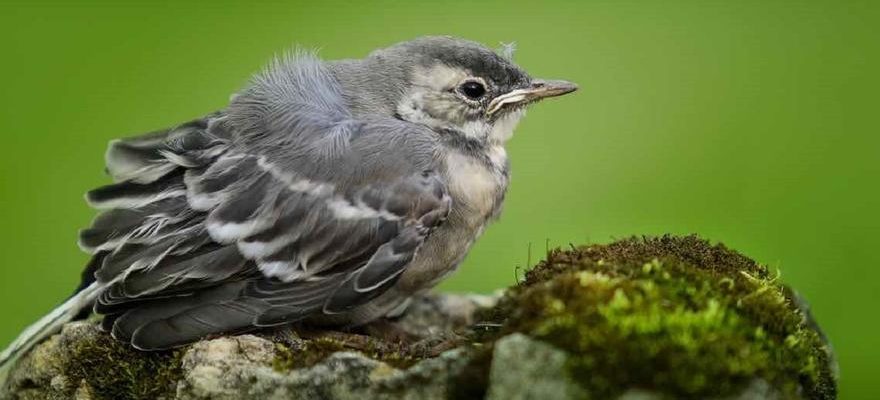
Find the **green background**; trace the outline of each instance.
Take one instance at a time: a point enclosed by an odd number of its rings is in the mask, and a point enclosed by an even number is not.
[[[3,4],[0,8],[0,144],[0,342],[5,342],[69,294],[87,257],[75,246],[76,231],[94,216],[81,199],[84,190],[108,182],[102,173],[102,153],[108,140],[172,125],[223,107],[229,96],[274,53],[298,45],[319,49],[325,58],[361,57],[374,48],[426,34],[454,34],[494,46],[503,41],[517,41],[516,61],[536,76],[570,79],[582,85],[579,93],[534,107],[508,147],[515,171],[504,215],[478,243],[459,273],[442,285],[443,289],[487,291],[514,283],[517,268],[538,260],[549,246],[604,241],[633,234],[696,233],[724,243],[782,271],[783,279],[807,296],[841,359],[841,398],[869,398],[877,394],[880,263],[878,96],[879,2],[659,2],[522,2],[506,0],[481,2],[282,3],[162,2],[151,4]]]

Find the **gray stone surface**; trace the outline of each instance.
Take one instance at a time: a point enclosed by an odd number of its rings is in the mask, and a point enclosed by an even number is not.
[[[149,398],[193,400],[302,399],[355,400],[368,399],[437,399],[468,398],[485,392],[485,398],[493,400],[540,399],[585,399],[590,397],[566,372],[567,353],[553,346],[517,333],[500,338],[495,342],[486,377],[477,376],[480,370],[471,368],[480,350],[467,346],[455,348],[405,367],[398,368],[358,351],[338,351],[312,365],[291,369],[279,365],[280,342],[292,349],[304,348],[310,341],[289,331],[266,334],[230,336],[203,341],[184,348],[174,359],[178,364],[163,397],[133,395],[128,398]],[[61,399],[94,400],[107,398],[106,389],[93,387],[87,380],[73,378],[68,361],[82,344],[108,342],[106,334],[100,331],[94,321],[68,323],[60,333],[47,340],[19,362],[12,372],[7,386],[0,390],[0,399]],[[474,323],[474,313],[484,307],[491,307],[498,296],[432,295],[416,300],[404,316],[393,325],[401,331],[421,336],[427,343],[442,343]],[[739,395],[727,399],[777,399],[779,394],[765,382],[756,379]],[[632,389],[619,398],[626,400],[658,400],[666,397],[648,391]],[[481,387],[475,391],[463,392],[463,385],[473,385],[475,381]],[[110,373],[126,374],[132,372],[121,368]],[[85,375],[109,372],[88,370]],[[144,355],[123,349],[138,358]]]
[[[467,350],[454,348],[405,368],[397,368],[356,351],[340,351],[309,367],[290,370],[277,367],[278,341],[297,349],[309,341],[289,331],[260,335],[244,335],[224,337],[198,342],[181,350],[175,384],[167,391],[172,399],[419,399],[448,398],[453,377],[461,373],[469,359]],[[38,346],[15,366],[6,385],[0,392],[1,399],[98,399],[104,397],[84,379],[78,380],[69,375],[68,366],[64,361],[76,356],[76,345],[107,342],[106,334],[100,331],[94,321],[80,321],[67,324],[61,332]],[[405,315],[393,324],[394,328],[406,334],[419,336],[428,346],[457,337],[456,332],[473,324],[474,312],[483,307],[492,307],[497,297],[474,295],[430,295],[415,300]],[[130,373],[122,368],[109,373]],[[86,375],[100,371],[85,371]]]
[[[548,344],[536,341],[522,334],[513,334],[497,340],[490,371],[490,383],[487,394],[488,400],[535,400],[559,398],[564,399],[576,399],[588,397],[586,393],[568,377],[564,367],[569,357],[566,353]]]
[[[422,361],[406,369],[398,369],[355,352],[337,352],[311,367],[286,371],[277,371],[270,366],[274,355],[273,344],[267,340],[252,335],[233,338],[223,338],[201,343],[188,350],[183,360],[183,377],[178,384],[176,398],[183,399],[394,399],[422,399],[447,398],[449,377],[459,372],[467,361],[462,350],[449,351],[436,358]]]

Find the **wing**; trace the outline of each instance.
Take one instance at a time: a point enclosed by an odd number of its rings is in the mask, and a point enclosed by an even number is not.
[[[320,314],[344,313],[378,296],[394,284],[430,233],[445,220],[451,202],[441,178],[434,172],[436,146],[431,132],[393,119],[357,119],[346,111],[338,85],[326,68],[314,58],[301,56],[274,64],[233,100],[227,110],[164,132],[112,143],[107,155],[108,171],[118,183],[89,192],[88,201],[103,211],[81,235],[81,246],[95,255],[95,279],[107,286],[94,309],[106,315],[104,325],[117,337],[143,349],[163,349],[188,343],[208,335],[249,330],[257,327],[284,324]]]

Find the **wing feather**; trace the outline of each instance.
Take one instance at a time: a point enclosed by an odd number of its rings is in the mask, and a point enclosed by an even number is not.
[[[111,143],[106,167],[117,183],[90,192],[88,199],[104,212],[80,236],[84,249],[102,255],[95,277],[108,287],[97,300],[95,311],[106,314],[104,328],[141,349],[164,349],[188,343],[211,334],[235,332],[296,321],[324,313],[337,314],[354,309],[381,294],[397,281],[426,239],[447,215],[452,204],[441,177],[435,173],[436,139],[431,131],[393,119],[358,119],[347,111],[337,83],[325,66],[312,56],[299,54],[298,58],[277,62],[234,99],[228,109],[169,130]]]

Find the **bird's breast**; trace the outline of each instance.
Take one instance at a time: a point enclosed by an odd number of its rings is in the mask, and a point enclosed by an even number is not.
[[[488,149],[484,154],[475,155],[454,150],[447,154],[444,167],[449,191],[453,201],[452,210],[453,215],[468,225],[482,226],[491,217],[497,214],[504,196],[508,184],[506,152],[499,145]]]
[[[484,154],[474,155],[453,148],[446,152],[441,168],[452,200],[452,208],[448,220],[435,230],[419,250],[413,262],[409,265],[397,284],[397,289],[402,293],[413,293],[433,287],[455,270],[491,219],[499,213],[507,186],[507,159],[503,147],[491,148]]]

